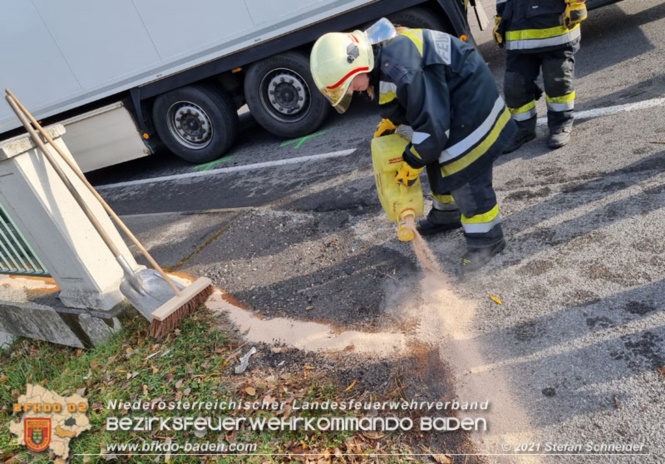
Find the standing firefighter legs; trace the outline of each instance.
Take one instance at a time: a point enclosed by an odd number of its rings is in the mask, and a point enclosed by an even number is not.
[[[507,52],[507,58],[504,91],[507,105],[520,130],[503,152],[508,153],[516,150],[525,143],[535,138],[536,115],[536,101],[540,95],[536,81],[542,67],[544,85],[546,96],[548,126],[550,133],[548,144],[551,148],[559,148],[568,143],[572,129],[575,93],[573,82],[574,76],[574,54],[580,45],[571,45],[560,49],[543,52]]]
[[[573,124],[573,117],[575,94],[573,82],[574,74],[574,50],[572,46],[564,49],[551,52],[543,57],[542,66],[545,85],[548,114],[548,126],[551,133],[548,142],[549,148],[560,148],[569,142]]]

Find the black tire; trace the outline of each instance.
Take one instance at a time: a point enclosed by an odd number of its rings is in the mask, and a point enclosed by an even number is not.
[[[269,132],[280,137],[293,138],[304,136],[316,130],[324,121],[330,109],[330,105],[316,87],[311,76],[308,57],[296,52],[289,52],[271,57],[250,66],[245,77],[244,90],[246,100],[251,113],[258,123]]]
[[[172,153],[188,162],[199,164],[209,162],[222,156],[234,143],[238,135],[239,118],[230,98],[223,90],[201,85],[180,88],[159,96],[155,101],[152,112],[154,125],[161,140]]]
[[[449,29],[445,21],[441,18],[435,15],[430,11],[421,7],[414,7],[389,15],[388,18],[393,24],[410,28],[419,28],[435,30],[444,32],[448,32]]]

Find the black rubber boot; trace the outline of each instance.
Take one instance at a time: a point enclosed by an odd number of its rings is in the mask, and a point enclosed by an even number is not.
[[[522,145],[536,138],[536,116],[528,120],[517,122],[518,130],[503,151],[503,153],[509,153],[519,149]]]
[[[479,269],[489,262],[492,258],[503,250],[506,245],[501,223],[497,223],[491,230],[486,233],[465,233],[467,250],[462,259],[461,268],[463,274],[473,272]]]
[[[461,220],[461,213],[458,209],[450,210],[449,211],[432,208],[425,219],[419,221],[416,228],[421,235],[425,236],[456,229],[462,227]]]
[[[569,142],[571,137],[572,127],[570,126],[559,128],[551,131],[549,140],[548,141],[548,146],[553,149],[560,148],[564,146]]]
[[[498,242],[488,247],[474,248],[468,248],[462,259],[462,273],[468,273],[473,272],[479,269],[489,262],[492,258],[501,252],[506,247],[506,242],[503,238]]]

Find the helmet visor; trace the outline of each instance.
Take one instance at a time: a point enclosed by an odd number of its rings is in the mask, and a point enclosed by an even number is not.
[[[332,88],[325,87],[320,89],[323,95],[328,99],[331,104],[340,114],[345,112],[348,108],[351,102],[353,94],[353,91],[351,87],[351,83],[353,79],[347,79],[347,81],[342,85]]]
[[[349,91],[349,93],[345,94],[342,98],[338,104],[333,106],[337,112],[341,114],[346,112],[350,105],[352,99],[353,93],[352,91]]]

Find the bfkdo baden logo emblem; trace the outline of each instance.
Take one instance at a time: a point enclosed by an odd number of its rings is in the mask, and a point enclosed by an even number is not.
[[[32,452],[41,452],[47,449],[51,441],[51,418],[26,418],[24,421],[24,436],[25,444]]]
[[[69,442],[91,427],[87,416],[88,406],[88,400],[82,397],[84,390],[67,397],[62,396],[39,385],[27,385],[26,394],[20,395],[13,407],[13,411],[16,416],[9,424],[10,432],[16,436],[19,444],[25,444],[30,451],[38,453],[48,451],[50,456],[66,460],[69,455]]]

